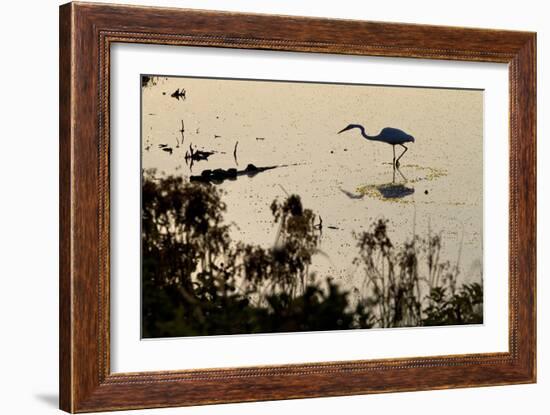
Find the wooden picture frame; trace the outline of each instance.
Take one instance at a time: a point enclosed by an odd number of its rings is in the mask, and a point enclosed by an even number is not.
[[[83,412],[328,396],[527,383],[536,382],[536,33],[404,24],[263,15],[99,4],[70,3],[60,7],[60,408],[69,412]],[[505,63],[509,65],[510,144],[509,325],[509,352],[412,358],[295,364],[276,366],[135,373],[110,373],[109,268],[109,94],[110,46],[116,42],[273,50]]]

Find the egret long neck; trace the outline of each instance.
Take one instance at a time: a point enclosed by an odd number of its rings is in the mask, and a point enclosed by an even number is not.
[[[371,136],[367,134],[364,127],[360,125],[357,125],[357,127],[360,131],[362,136],[366,139],[369,140],[378,141],[379,137],[378,135],[376,136]]]

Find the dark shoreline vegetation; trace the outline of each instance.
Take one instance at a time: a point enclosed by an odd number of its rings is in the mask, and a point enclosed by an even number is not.
[[[142,195],[142,334],[143,338],[356,329],[361,328],[479,324],[483,322],[483,286],[478,283],[458,285],[459,266],[440,258],[442,241],[439,235],[417,236],[400,245],[394,245],[388,235],[388,221],[380,219],[374,222],[369,230],[355,234],[357,253],[354,262],[362,274],[358,285],[350,291],[342,290],[336,282],[329,278],[322,280],[309,271],[313,256],[320,253],[320,233],[314,212],[303,207],[299,196],[291,195],[282,201],[276,200],[271,204],[276,242],[271,249],[230,240],[230,225],[224,223],[223,217],[226,207],[222,200],[222,193],[215,185],[199,182],[186,182],[180,177],[155,178],[155,170],[143,172]]]

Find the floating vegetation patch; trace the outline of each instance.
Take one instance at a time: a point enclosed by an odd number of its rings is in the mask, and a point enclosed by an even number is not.
[[[404,182],[400,183],[393,182],[380,184],[371,184],[360,186],[355,190],[358,194],[381,200],[389,200],[394,202],[407,203],[412,203],[406,197],[414,194],[415,190],[411,185],[426,181],[433,181],[447,175],[447,170],[421,166],[415,164],[401,165],[396,171],[405,179],[401,169],[405,170],[407,177],[412,169],[414,177],[410,179],[406,179]],[[383,163],[387,165],[392,163]]]
[[[414,164],[408,164],[410,165],[401,166],[401,168],[409,168],[425,172],[425,175],[421,177],[417,177],[408,181],[408,183],[416,183],[424,181],[432,181],[442,177],[446,177],[448,173],[446,169],[435,168],[431,167],[425,167]]]

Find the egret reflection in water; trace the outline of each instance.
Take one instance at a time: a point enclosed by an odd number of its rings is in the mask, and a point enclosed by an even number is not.
[[[393,178],[392,183],[385,184],[378,186],[378,190],[382,196],[386,199],[398,199],[414,194],[415,190],[414,187],[406,187],[407,180],[405,176],[400,169],[399,164],[395,163],[393,165]],[[404,181],[403,183],[396,183],[396,171],[401,176]]]
[[[358,195],[353,195],[348,192],[344,192],[341,188],[340,190],[348,195],[348,197],[357,199],[366,195],[384,200],[398,199],[402,199],[415,193],[414,185],[412,186],[397,164],[393,162],[392,166],[393,170],[392,181],[388,183],[367,185],[363,186],[358,189]],[[397,181],[395,180],[400,177],[402,181]]]
[[[390,184],[386,184],[378,186],[377,189],[380,192],[381,196],[387,199],[396,199],[405,197],[414,194],[414,187],[408,187],[401,183],[396,184],[395,182]]]

